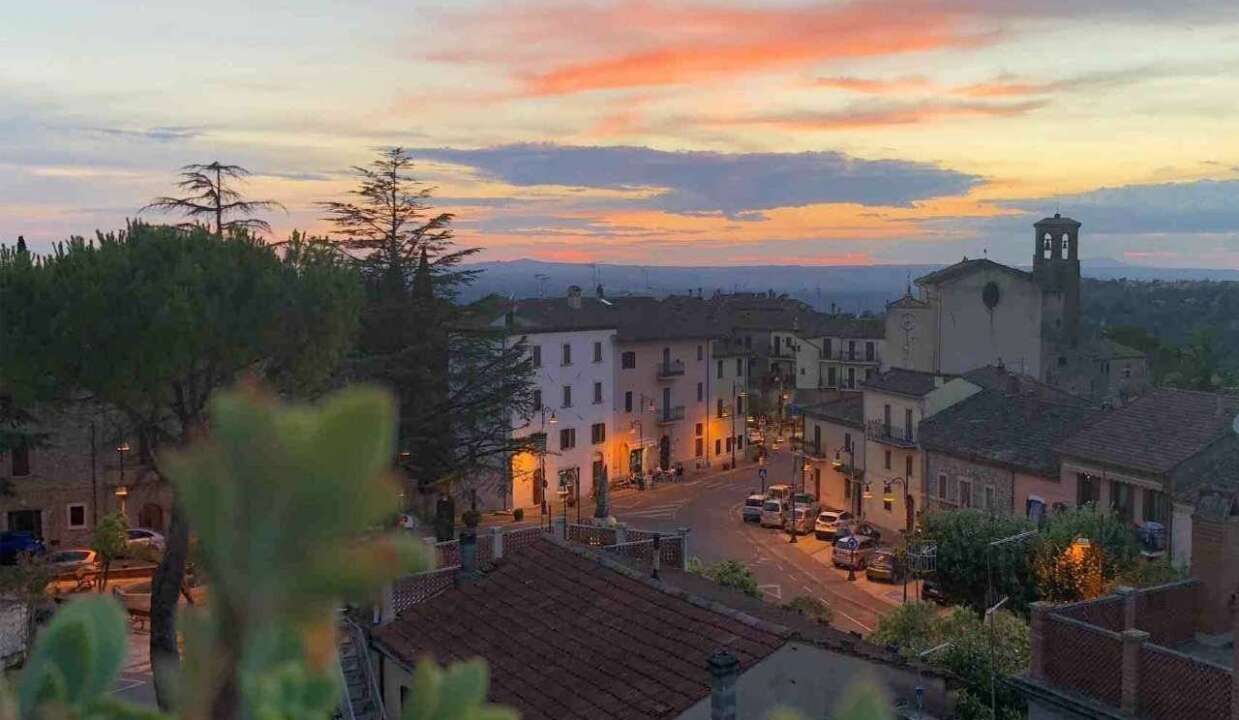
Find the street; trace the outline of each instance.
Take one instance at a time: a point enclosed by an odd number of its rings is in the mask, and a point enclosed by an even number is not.
[[[630,527],[668,532],[690,527],[689,554],[709,563],[730,559],[746,564],[756,576],[760,588],[770,601],[785,602],[804,594],[828,601],[835,611],[834,625],[844,630],[867,634],[876,628],[878,616],[902,602],[903,586],[868,581],[861,572],[853,583],[847,580],[847,572],[834,567],[830,560],[831,544],[816,540],[812,534],[799,536],[793,545],[787,533],[741,521],[740,508],[747,494],[760,488],[756,465],[744,463],[737,470],[714,473],[642,492],[626,490],[612,497],[612,514]],[[775,452],[767,461],[769,484],[790,483],[793,460],[789,452]],[[909,598],[914,598],[917,590],[909,585]]]

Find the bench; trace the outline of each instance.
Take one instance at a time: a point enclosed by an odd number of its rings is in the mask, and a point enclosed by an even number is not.
[[[150,611],[137,608],[128,608],[128,615],[131,627],[136,631],[142,631],[149,632],[150,624]]]

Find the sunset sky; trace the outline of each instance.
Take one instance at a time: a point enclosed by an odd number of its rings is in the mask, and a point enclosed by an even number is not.
[[[327,230],[314,203],[339,198],[350,186],[348,166],[368,162],[377,146],[401,145],[415,150],[419,177],[436,187],[436,204],[455,212],[460,243],[486,248],[483,257],[685,265],[952,262],[965,255],[1028,263],[1032,254],[1032,221],[1057,209],[1083,222],[1082,255],[1159,266],[1239,267],[1239,3],[1232,0],[853,0],[849,2],[603,1],[418,2],[389,0],[212,1],[8,3],[0,19],[0,243],[24,234],[34,249],[75,234],[118,228],[153,196],[170,192],[179,165],[217,160],[250,167],[249,195],[282,201],[290,211],[269,216],[278,238],[292,229]]]

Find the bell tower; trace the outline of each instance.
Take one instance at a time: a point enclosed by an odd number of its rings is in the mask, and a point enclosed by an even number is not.
[[[1080,293],[1081,276],[1078,250],[1080,222],[1057,213],[1052,217],[1045,218],[1034,224],[1035,250],[1032,275],[1042,290],[1042,338],[1060,349],[1075,348],[1079,342]]]

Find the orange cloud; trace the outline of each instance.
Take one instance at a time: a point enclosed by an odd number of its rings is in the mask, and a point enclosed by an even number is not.
[[[610,89],[665,86],[796,67],[829,60],[889,55],[972,46],[993,41],[995,35],[978,30],[971,15],[959,9],[926,6],[911,7],[895,0],[856,0],[846,4],[785,8],[741,8],[626,0],[604,6],[585,4],[529,8],[514,3],[500,15],[488,14],[473,19],[482,29],[494,29],[501,40],[482,48],[453,49],[432,57],[453,62],[482,61],[526,68],[517,74],[527,96],[551,96]]]
[[[811,83],[815,86],[868,94],[882,94],[921,90],[932,87],[930,82],[925,76],[906,76],[892,79],[875,79],[852,77],[825,77],[816,79]]]
[[[954,90],[956,94],[967,97],[982,98],[1016,97],[1047,94],[1060,89],[1062,84],[1054,82],[1048,83],[1014,82],[991,81],[961,87]]]

